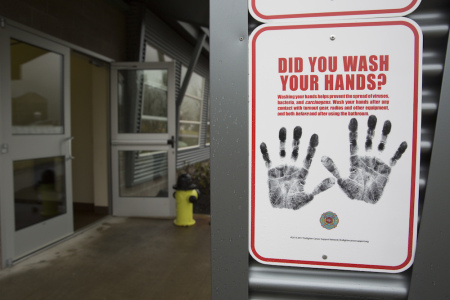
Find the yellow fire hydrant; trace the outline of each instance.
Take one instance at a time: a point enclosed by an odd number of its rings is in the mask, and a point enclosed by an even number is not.
[[[199,192],[196,188],[196,186],[193,182],[191,176],[188,174],[183,174],[178,177],[177,184],[172,187],[177,190],[174,194],[176,201],[176,218],[173,223],[178,226],[191,226],[196,223],[193,217],[193,203],[197,202],[199,196]]]

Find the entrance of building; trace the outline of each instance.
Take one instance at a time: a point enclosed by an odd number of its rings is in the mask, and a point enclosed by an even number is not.
[[[134,216],[171,217],[175,216],[176,210],[172,187],[176,182],[175,119],[175,63],[118,63],[112,64],[111,75],[111,95],[112,179],[113,214],[117,216]]]
[[[71,171],[72,163],[71,144],[72,140],[70,121],[70,71],[69,64],[70,50],[66,47],[13,28],[8,28],[0,30],[0,49],[2,49],[0,75],[2,88],[0,106],[1,117],[0,174],[2,179],[0,184],[1,200],[1,220],[2,256],[8,263],[72,233],[73,229],[72,198],[72,182]]]
[[[110,160],[109,153],[110,149],[109,140],[109,112],[110,68],[108,63],[84,54],[71,50],[71,105],[70,110],[72,135],[74,138],[72,142],[72,154],[74,158],[72,164],[73,205],[74,221],[74,231],[79,230],[97,221],[110,213],[109,209],[110,195],[109,191],[110,177],[109,164]]]
[[[0,31],[0,79],[0,205],[2,266],[6,266],[29,254],[61,239],[109,214],[109,149],[109,64],[94,58],[74,51],[68,47],[12,26],[7,26]]]
[[[119,216],[174,217],[176,210],[172,187],[176,182],[176,162],[175,139],[176,134],[175,83],[175,63],[118,63],[112,65],[75,51],[59,43],[8,25],[0,31],[0,64],[0,184],[1,252],[3,266],[9,265],[29,254],[71,235],[74,231],[110,213],[110,187],[113,204],[113,214]],[[111,98],[111,114],[109,119],[108,112]]]

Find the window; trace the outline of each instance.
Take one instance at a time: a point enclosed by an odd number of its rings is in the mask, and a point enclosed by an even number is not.
[[[200,142],[201,121],[205,84],[205,78],[194,72],[192,75],[180,108],[179,134],[178,147],[180,149],[188,147],[192,147],[199,146]],[[183,82],[187,69],[186,67],[182,66],[182,82]]]
[[[167,133],[167,118],[168,114],[167,109],[168,94],[167,70],[119,70],[118,74],[119,78],[119,107],[118,112],[119,124],[119,133]],[[131,102],[130,99],[136,99]]]
[[[64,134],[63,75],[63,57],[61,54],[44,49],[15,39],[10,39],[11,59],[11,87],[12,129],[14,135]]]
[[[169,62],[173,61],[173,59],[165,54],[161,51],[147,44],[146,46],[145,59],[146,62]]]
[[[205,94],[205,78],[194,72],[191,77],[180,108],[179,120],[178,145],[178,149],[193,147],[198,147],[200,143],[203,101]],[[171,57],[167,56],[164,52],[147,44],[146,49],[145,61],[152,62],[169,62],[174,60]],[[188,69],[182,65],[181,74],[181,84],[182,84]],[[209,113],[206,134],[206,144],[209,144]],[[149,119],[150,118],[145,116],[145,108],[149,103],[144,103],[144,113],[143,120]],[[153,122],[150,126],[154,126]]]

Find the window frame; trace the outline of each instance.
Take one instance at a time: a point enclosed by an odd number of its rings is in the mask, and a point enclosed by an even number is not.
[[[180,141],[181,133],[180,135],[182,123],[187,124],[198,124],[199,128],[198,133],[198,142],[196,145],[192,145],[184,147],[177,147],[178,151],[183,151],[202,147],[201,142],[202,138],[203,110],[205,102],[206,90],[206,78],[200,74],[194,71],[193,74],[200,77],[202,80],[202,87],[201,89],[202,93],[201,97],[196,96],[188,93],[189,88],[187,88],[181,104],[180,109],[184,102],[186,97],[196,100],[200,101],[200,106],[199,121],[181,120],[181,112],[178,121],[178,142]],[[181,76],[180,78],[182,82],[184,80],[183,71],[184,67],[187,73],[187,68],[181,63]],[[206,138],[205,142],[204,146],[206,146]],[[189,84],[193,83],[191,80]],[[179,145],[179,143],[176,144]]]
[[[195,149],[199,149],[203,147],[209,147],[211,141],[207,142],[207,129],[210,124],[209,113],[208,109],[208,119],[204,120],[204,112],[203,112],[205,103],[208,103],[207,86],[207,78],[194,70],[193,75],[199,76],[202,80],[201,97],[194,96],[188,93],[189,85],[181,103],[180,110],[184,102],[185,104],[185,98],[188,97],[194,100],[200,101],[199,121],[181,120],[181,115],[178,116],[177,125],[177,151],[183,151]],[[146,42],[145,45],[145,62],[168,62],[176,61],[179,63],[180,85],[183,81],[188,68],[180,61],[178,61],[150,43]],[[183,147],[179,147],[181,127],[182,124],[191,124],[198,125],[198,140],[197,144]],[[156,61],[148,58],[149,50],[153,51],[152,59],[156,55],[159,59]],[[193,83],[191,80],[189,84]]]

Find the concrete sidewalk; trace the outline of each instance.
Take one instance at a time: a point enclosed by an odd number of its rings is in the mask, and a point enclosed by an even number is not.
[[[154,299],[199,300],[211,298],[210,255],[210,235],[209,216],[196,214],[197,225],[187,228],[179,228],[174,226],[171,220],[107,217],[95,226],[90,228],[71,239],[33,256],[7,269],[0,271],[0,299],[5,300],[33,300],[37,299],[94,300]]]

